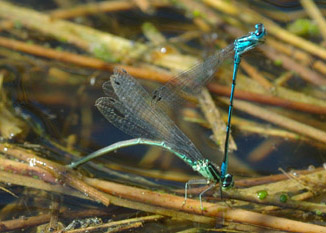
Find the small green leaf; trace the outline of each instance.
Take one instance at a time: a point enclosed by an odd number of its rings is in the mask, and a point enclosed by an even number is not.
[[[262,200],[266,198],[268,196],[268,192],[265,190],[259,190],[261,191],[257,191],[257,195],[258,199]]]

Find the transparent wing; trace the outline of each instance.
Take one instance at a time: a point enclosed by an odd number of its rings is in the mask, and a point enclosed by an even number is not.
[[[110,81],[107,81],[103,83],[102,88],[105,95],[109,97],[118,98],[115,93]]]
[[[203,62],[195,65],[186,71],[182,72],[173,78],[163,86],[155,90],[152,95],[152,102],[155,104],[166,102],[170,105],[177,105],[181,102],[183,102],[183,98],[196,95],[200,92],[201,88],[207,84],[211,79],[216,72],[218,68],[227,58],[231,57],[234,53],[234,47],[233,42],[232,44],[210,56]]]
[[[140,84],[131,76],[123,70],[119,69],[115,69],[113,74],[110,79],[114,92],[125,108],[125,110],[132,114],[128,114],[128,118],[132,119],[132,123],[139,126],[147,132],[147,135],[150,135],[152,139],[163,140],[175,150],[186,155],[194,161],[203,159],[203,157],[193,144],[164,112],[159,108],[151,106],[152,98]],[[130,131],[129,135],[135,136]]]
[[[155,139],[156,137],[153,131],[148,131],[148,129],[143,127],[139,122],[134,119],[133,113],[128,110],[123,104],[123,103],[118,100],[111,97],[102,97],[96,100],[95,105],[98,109],[109,122],[127,134],[136,137],[141,137],[149,139]]]

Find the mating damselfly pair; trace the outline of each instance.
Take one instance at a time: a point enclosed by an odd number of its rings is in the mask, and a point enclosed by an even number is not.
[[[211,185],[199,195],[201,200],[202,194],[219,182],[222,188],[228,188],[233,186],[233,176],[227,173],[228,167],[228,143],[230,133],[234,91],[236,83],[236,78],[242,54],[256,47],[264,38],[266,31],[263,24],[255,24],[255,31],[251,32],[247,35],[236,39],[233,43],[209,57],[203,62],[195,65],[188,70],[179,74],[166,84],[153,92],[152,96],[130,75],[122,69],[116,68],[113,74],[108,81],[103,84],[103,89],[106,96],[98,99],[95,104],[98,109],[105,117],[109,121],[118,128],[128,134],[138,138],[130,140],[119,142],[99,150],[76,162],[69,165],[69,167],[74,168],[92,159],[114,150],[124,147],[141,144],[145,144],[162,147],[176,155],[189,165],[206,179],[206,183]],[[198,94],[203,86],[211,79],[223,61],[234,54],[234,61],[233,78],[230,99],[229,111],[226,134],[225,149],[221,170],[214,164],[204,157],[190,140],[175,124],[160,107],[158,103],[163,102],[171,103],[181,96]],[[185,196],[185,201],[187,197],[187,186],[191,183],[186,183]]]

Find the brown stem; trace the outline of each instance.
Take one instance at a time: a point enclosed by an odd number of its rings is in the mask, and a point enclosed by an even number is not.
[[[104,62],[99,59],[78,55],[72,53],[53,50],[36,45],[32,45],[22,42],[1,37],[0,38],[0,46],[17,50],[36,55],[74,64],[82,66],[96,69],[112,71],[115,64]],[[234,97],[246,100],[278,106],[281,106],[296,110],[318,114],[326,114],[326,109],[325,107],[299,102],[292,101],[273,96],[266,95],[249,92],[247,91],[237,90]],[[169,80],[172,76],[147,69],[123,65],[117,65],[122,68],[125,69],[133,76],[156,81],[165,82]],[[222,85],[210,83],[208,87],[210,91],[220,95],[229,96],[230,88]]]
[[[265,108],[259,107],[253,104],[249,103],[245,101],[236,100],[235,103],[235,108],[239,110],[243,111],[251,115],[264,120],[275,124],[281,126],[285,128],[293,131],[310,137],[321,142],[326,143],[326,132],[320,130],[316,128],[310,126],[291,119],[268,110]],[[227,100],[223,100],[223,102],[228,103]]]
[[[92,198],[100,201],[106,206],[108,206],[110,202],[107,197],[97,190],[91,187],[82,181],[75,175],[70,171],[72,170],[67,170],[65,167],[53,162],[39,157],[34,153],[30,151],[9,145],[5,144],[0,144],[0,151],[5,151],[5,153],[18,159],[26,162],[32,166],[36,166],[40,168],[44,169],[49,172],[55,177],[74,188],[78,190]]]
[[[308,14],[317,24],[319,28],[320,32],[323,37],[324,41],[326,41],[326,21],[324,17],[317,6],[316,5],[314,1],[310,0],[300,0],[301,5],[302,5]]]
[[[135,218],[132,218],[124,220],[116,221],[111,222],[103,224],[97,226],[93,226],[85,228],[73,230],[65,231],[57,231],[53,233],[62,233],[60,232],[69,233],[76,233],[91,232],[95,231],[97,232],[101,232],[106,228],[117,228],[121,230],[124,229],[130,229],[130,227],[134,228],[135,227],[139,227],[139,224],[152,221],[157,221],[164,218],[164,216],[158,215],[153,215],[149,216]],[[133,225],[133,224],[137,224],[138,225]]]
[[[138,68],[131,66],[109,63],[104,61],[96,58],[80,55],[68,52],[59,51],[52,49],[42,47],[38,45],[34,45],[11,39],[8,39],[4,37],[0,37],[0,46],[24,52],[38,56],[54,59],[59,61],[66,62],[73,64],[90,68],[102,70],[112,71],[115,65],[127,70],[130,74],[136,77],[140,77],[144,78],[163,82],[169,80],[170,76],[162,74],[152,70],[142,68]]]
[[[277,106],[285,107],[290,109],[303,111],[306,112],[317,114],[326,114],[326,107],[319,106],[305,103],[292,101],[284,99],[274,96],[259,94],[241,90],[237,89],[234,94],[235,98],[245,100],[272,105]],[[213,92],[219,95],[226,96],[230,96],[230,87],[229,87],[214,83],[212,83],[208,85],[208,89]]]
[[[16,174],[26,175],[31,177],[35,176],[39,177],[46,182],[52,183],[52,184],[56,183],[55,179],[51,174],[45,170],[37,167],[32,167],[27,164],[26,164],[11,160],[0,157],[0,170],[5,171],[10,171]]]
[[[117,0],[119,1],[105,1],[94,3],[82,4],[78,6],[76,6],[70,9],[59,9],[52,11],[51,10],[50,16],[55,19],[65,19],[74,18],[82,16],[93,15],[97,15],[101,12],[112,12],[119,11],[130,10],[137,7],[138,6],[131,1],[121,0]],[[169,3],[161,0],[159,1],[152,1],[150,2],[151,6],[156,7],[164,7],[169,6]]]
[[[112,203],[130,208],[143,209],[152,212],[170,216],[174,216],[175,212],[174,210],[181,210],[188,213],[177,212],[183,218],[190,218],[189,214],[202,215],[202,214],[211,217],[218,217],[233,221],[241,222],[284,230],[293,231],[308,232],[326,232],[324,228],[316,225],[308,224],[276,217],[269,216],[251,212],[249,211],[238,209],[233,209],[217,204],[203,202],[204,210],[200,210],[200,204],[198,200],[194,200],[188,199],[185,205],[182,205],[184,198],[168,194],[153,192],[149,190],[142,189],[100,180],[96,179],[85,178],[84,180],[95,187],[119,197],[110,196]],[[199,216],[194,216],[192,220],[199,221],[211,221],[208,219],[206,220]],[[52,162],[51,167],[60,166]],[[129,199],[134,201],[129,201],[125,199]]]
[[[226,127],[225,123],[222,118],[221,115],[216,107],[214,102],[210,94],[206,88],[204,88],[199,95],[199,101],[201,109],[210,125],[214,135],[215,141],[219,146],[220,150],[224,153],[225,133]],[[230,138],[229,150],[232,151],[236,150],[237,148],[236,144],[232,136]]]
[[[255,80],[263,87],[267,90],[273,88],[273,84],[268,81],[256,68],[252,66],[244,60],[242,60],[241,65],[241,66],[248,74],[251,78]]]
[[[206,4],[214,8],[236,17],[240,17],[240,19],[247,23],[251,23],[253,24],[259,22],[263,23],[267,29],[269,34],[274,36],[279,39],[284,41],[290,44],[292,44],[310,53],[320,57],[322,59],[326,60],[326,49],[312,42],[306,40],[298,36],[297,36],[282,28],[271,20],[267,18],[255,11],[246,6],[242,5],[240,1],[234,2],[237,4],[233,4],[228,2],[218,2],[211,0],[203,0]]]
[[[0,232],[6,232],[18,229],[23,229],[43,224],[49,222],[51,217],[51,214],[42,214],[38,216],[36,216],[16,219],[12,220],[0,221]],[[66,211],[62,213],[59,215],[65,219],[70,219],[86,217],[95,216],[105,216],[110,214],[107,211],[103,210],[86,210],[74,211],[70,211],[64,210]]]
[[[260,47],[261,51],[268,57],[274,61],[281,61],[281,66],[286,69],[289,70],[294,71],[299,74],[302,78],[308,82],[312,83],[316,85],[321,85],[325,86],[326,84],[326,79],[321,75],[314,71],[309,69],[301,64],[298,63],[289,57],[283,54],[279,53],[276,52],[276,50],[269,46],[263,45],[261,46]]]
[[[184,198],[168,194],[154,192],[138,188],[128,187],[127,186],[110,182],[93,179],[85,178],[86,182],[104,191],[115,195],[142,202],[158,206],[163,206],[166,208],[175,209],[199,215],[202,214],[206,216],[223,218],[227,220],[251,224],[278,229],[290,231],[311,232],[326,232],[326,228],[319,226],[271,216],[256,213],[240,209],[231,209],[222,205],[203,202],[204,210],[201,210],[199,201],[190,199],[183,205]]]
[[[253,162],[253,163],[256,162],[261,161],[270,155],[272,151],[279,147],[279,145],[283,143],[285,139],[272,137],[267,139],[261,143],[251,151],[247,157],[248,161]]]

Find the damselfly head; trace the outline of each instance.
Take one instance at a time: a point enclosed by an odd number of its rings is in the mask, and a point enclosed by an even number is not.
[[[222,181],[221,182],[222,188],[225,189],[232,188],[234,185],[234,180],[232,175],[230,174],[226,174]]]
[[[256,29],[255,34],[256,35],[258,39],[262,39],[266,34],[266,30],[263,24],[261,23],[257,24],[255,26]]]

